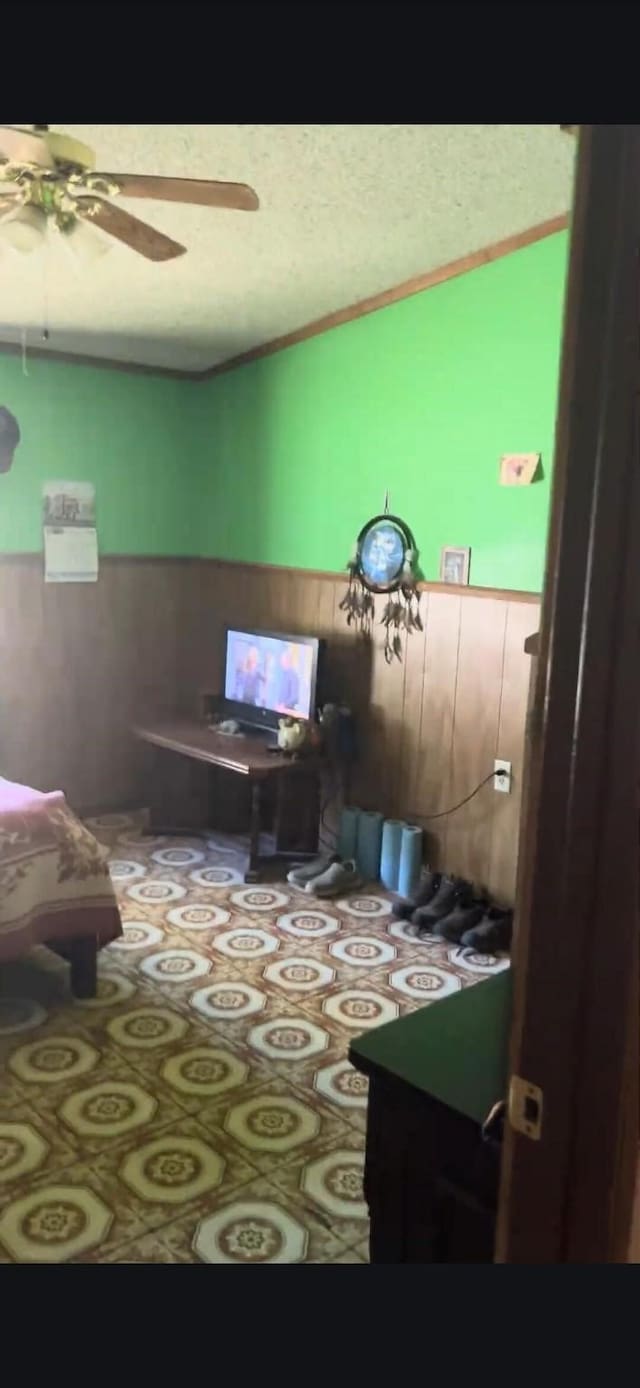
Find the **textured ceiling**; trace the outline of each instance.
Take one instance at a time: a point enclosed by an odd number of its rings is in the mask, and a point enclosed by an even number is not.
[[[0,339],[16,342],[26,329],[27,343],[38,346],[45,316],[50,330],[50,348],[189,370],[211,366],[318,318],[570,209],[575,142],[551,125],[143,125],[51,125],[93,146],[98,169],[249,182],[260,195],[261,210],[251,214],[122,199],[123,205],[188,247],[188,255],[167,264],[152,264],[119,244],[91,268],[74,269],[59,244],[28,256],[4,249],[0,255]]]

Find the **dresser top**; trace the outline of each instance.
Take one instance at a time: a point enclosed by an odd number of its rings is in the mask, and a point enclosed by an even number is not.
[[[511,969],[507,968],[496,975],[464,988],[458,993],[427,1005],[409,1015],[371,1030],[353,1041],[349,1053],[349,1059],[356,1069],[370,1076],[393,1076],[481,1124],[495,1102],[506,1097],[512,981]]]

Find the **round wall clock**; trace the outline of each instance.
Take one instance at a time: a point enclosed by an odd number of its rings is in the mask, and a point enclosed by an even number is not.
[[[361,530],[356,543],[355,569],[363,584],[373,592],[382,593],[392,592],[404,582],[411,582],[412,564],[415,552],[413,537],[407,525],[397,517],[385,513],[372,518]]]

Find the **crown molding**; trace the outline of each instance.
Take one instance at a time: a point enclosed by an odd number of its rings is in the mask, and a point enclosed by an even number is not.
[[[189,372],[141,363],[131,363],[121,360],[43,348],[27,345],[26,352],[27,363],[33,359],[122,372],[137,375],[149,375],[179,379],[195,379]],[[5,355],[23,357],[23,345],[0,340],[0,354]]]
[[[568,214],[562,214],[437,268],[406,280],[395,286],[322,317],[298,329],[250,349],[217,365],[197,371],[175,369],[34,347],[28,347],[28,357],[81,366],[197,382],[206,381],[250,363],[279,352],[396,303],[495,261],[566,229],[569,224]],[[22,345],[0,341],[0,354],[22,356]]]
[[[246,364],[274,354],[443,283],[453,278],[463,275],[566,229],[569,224],[569,216],[563,214],[430,271],[414,277],[386,290],[323,317],[300,328],[199,373],[195,379],[210,379]]]

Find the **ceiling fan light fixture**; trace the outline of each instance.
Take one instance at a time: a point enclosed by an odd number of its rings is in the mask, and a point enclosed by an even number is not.
[[[19,206],[0,222],[0,235],[3,241],[13,249],[23,253],[29,253],[41,247],[45,241],[47,222],[45,213],[39,208],[29,204]]]
[[[76,261],[85,265],[93,264],[100,260],[111,248],[109,242],[101,236],[97,230],[82,219],[78,217],[73,220],[72,224],[62,232],[63,240]]]
[[[73,249],[85,263],[99,259],[105,250],[103,239],[91,243],[80,227],[73,229],[73,218],[88,221],[102,232],[154,263],[170,261],[186,254],[186,247],[109,199],[122,195],[123,199],[137,198],[238,211],[256,211],[260,204],[255,190],[246,184],[178,177],[94,172],[94,151],[72,138],[43,126],[33,126],[30,130],[14,126],[0,126],[0,182],[17,184],[17,193],[0,195],[0,214],[17,195],[28,209],[6,219],[1,237],[20,251],[34,250],[44,233],[43,212],[53,227],[73,238]]]

